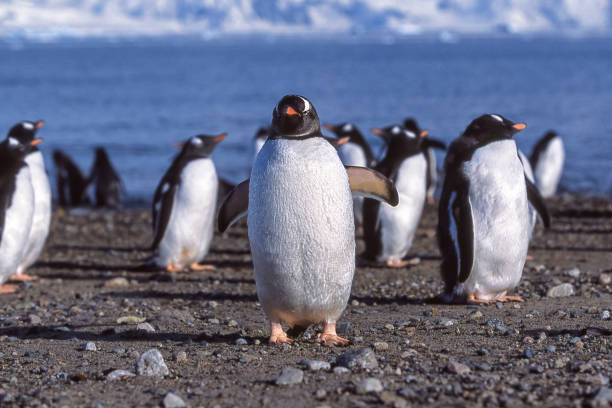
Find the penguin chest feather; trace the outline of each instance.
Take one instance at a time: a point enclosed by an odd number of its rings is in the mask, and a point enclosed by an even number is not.
[[[179,185],[175,193],[172,210],[169,220],[158,250],[158,263],[163,266],[172,265],[179,267],[184,267],[194,262],[200,261],[208,252],[213,235],[214,216],[217,197],[218,181],[214,163],[210,158],[191,160],[182,171]]]
[[[556,193],[557,187],[561,177],[565,154],[562,140],[558,137],[551,140],[546,148],[541,154],[535,168],[535,177],[537,185],[543,197],[551,197]]]
[[[474,235],[474,262],[472,271],[460,290],[468,294],[475,293],[481,299],[492,299],[503,295],[519,283],[527,254],[529,238],[530,219],[523,167],[518,157],[515,143],[511,139],[491,143],[476,150],[471,160],[463,164],[462,170],[469,181],[469,198],[472,208]]]
[[[325,321],[335,322],[342,312],[349,297],[354,269],[355,244],[351,194],[347,174],[334,148],[322,138],[315,137],[307,140],[269,140],[259,154],[252,171],[249,191],[248,232],[253,260],[258,297],[269,318],[291,324],[306,324]]]

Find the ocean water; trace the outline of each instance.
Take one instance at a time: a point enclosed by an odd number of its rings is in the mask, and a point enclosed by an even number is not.
[[[176,151],[172,144],[199,133],[209,134],[230,133],[213,154],[219,175],[236,183],[248,177],[252,158],[252,136],[259,126],[269,124],[274,106],[283,95],[294,92],[309,97],[323,122],[351,121],[357,124],[379,151],[379,142],[369,129],[401,122],[407,116],[415,116],[430,135],[448,142],[457,137],[472,119],[483,113],[500,113],[512,120],[526,122],[529,127],[515,137],[520,148],[528,154],[537,140],[547,129],[554,129],[564,138],[567,156],[560,189],[612,196],[612,41],[599,39],[581,40],[464,40],[451,44],[428,39],[392,42],[267,39],[208,41],[155,40],[134,42],[80,42],[0,44],[0,134],[6,132],[16,121],[45,119],[46,125],[40,132],[50,174],[55,176],[50,151],[60,148],[72,156],[85,172],[89,172],[95,146],[105,146],[123,179],[128,202],[146,204]]]

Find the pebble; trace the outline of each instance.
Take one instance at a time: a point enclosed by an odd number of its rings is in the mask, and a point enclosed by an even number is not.
[[[529,366],[529,371],[532,373],[541,373],[545,371],[544,367],[543,367],[539,365]]]
[[[356,389],[359,394],[375,393],[383,391],[383,386],[380,380],[376,378],[370,378],[365,378],[360,381],[357,385]]]
[[[183,408],[187,406],[185,403],[179,396],[172,392],[168,392],[165,396],[162,402],[163,407],[166,408]]]
[[[238,338],[237,340],[236,338],[235,344],[238,345],[247,345],[248,343],[246,339],[242,338]]]
[[[482,349],[477,350],[477,354],[481,356],[484,356],[489,354],[489,353],[488,349],[484,348],[480,348]]]
[[[556,347],[553,345],[549,345],[551,346],[547,346],[546,349],[547,352],[554,353],[556,352]]]
[[[117,319],[117,324],[135,324],[142,323],[146,321],[146,318],[137,316],[129,315],[131,316],[123,316]]]
[[[35,325],[39,325],[41,322],[41,318],[38,316],[34,314],[30,314],[28,317],[31,324]]]
[[[346,351],[337,358],[337,365],[351,369],[357,367],[355,368],[369,369],[373,369],[378,367],[378,363],[375,354],[373,350],[369,348],[361,348]]]
[[[533,351],[532,353],[531,349],[528,348],[524,350],[523,355],[527,358],[529,359],[533,358]]]
[[[606,273],[599,275],[599,283],[603,285],[609,285],[611,282],[612,284],[612,274],[604,274]]]
[[[389,349],[389,347],[388,343],[384,342],[374,342],[372,345],[376,351],[384,351]]]
[[[97,351],[97,348],[95,343],[93,342],[86,342],[83,346],[83,350],[86,351],[90,351],[94,352]]]
[[[186,362],[187,360],[187,353],[184,351],[180,351],[176,353],[175,352],[174,359],[175,361],[181,363]]]
[[[389,331],[392,331],[396,328],[391,324],[386,324],[385,323],[384,328]]]
[[[315,398],[321,400],[325,399],[325,398],[327,395],[327,393],[325,389],[317,389],[317,390],[315,393]]]
[[[169,374],[169,370],[164,360],[162,354],[158,350],[154,349],[150,349],[141,355],[138,359],[136,365],[136,371],[138,375],[153,376],[165,376]]]
[[[590,402],[590,406],[594,408],[603,408],[612,406],[612,388],[606,387],[600,387],[598,391],[594,396]]]
[[[470,319],[477,319],[483,317],[483,313],[478,310],[472,313],[467,317]]]
[[[129,286],[129,283],[127,279],[123,277],[117,277],[112,279],[108,280],[104,283],[104,287],[107,288],[112,288],[125,287]]]
[[[574,268],[567,270],[565,273],[569,276],[578,279],[581,273],[580,269],[579,269],[575,267]]]
[[[456,322],[452,319],[446,318],[441,318],[440,320],[439,318],[439,323],[441,326],[448,327],[452,326]]]
[[[209,318],[208,321],[209,324],[218,324],[220,323],[219,319],[215,318]]]
[[[136,330],[140,330],[151,333],[155,332],[155,330],[152,325],[146,322],[142,322],[144,323],[139,323],[136,328],[138,329]]]
[[[329,362],[317,360],[303,360],[299,363],[306,367],[311,371],[328,370],[330,370],[331,366]]]
[[[114,370],[107,374],[106,376],[106,380],[111,381],[120,380],[135,376],[135,374],[129,371],[125,370],[117,369],[119,370]]]
[[[470,373],[471,371],[470,367],[455,360],[450,360],[447,365],[446,369],[448,372],[461,375]]]
[[[534,343],[534,339],[532,337],[528,336],[527,336],[522,339],[522,341],[523,343],[528,344],[532,344]]]
[[[607,320],[611,319],[611,316],[610,311],[606,310],[605,310],[601,313],[600,318],[602,320]]]
[[[230,327],[236,327],[238,326],[238,322],[235,320],[230,320],[227,325]]]
[[[290,367],[286,367],[282,369],[279,375],[275,381],[276,385],[292,385],[299,384],[303,382],[304,374],[302,370],[296,368]]]
[[[348,368],[340,366],[333,368],[333,373],[337,375],[341,375],[350,373],[350,371]]]
[[[555,298],[556,297],[564,297],[571,296],[575,294],[575,290],[572,284],[568,283],[562,283],[562,284],[552,287],[547,291],[546,296]]]

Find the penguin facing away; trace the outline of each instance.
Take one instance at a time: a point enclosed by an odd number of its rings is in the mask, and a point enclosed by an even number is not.
[[[374,262],[383,262],[389,267],[403,267],[418,263],[419,259],[403,260],[411,247],[414,236],[419,223],[426,196],[426,182],[427,164],[421,143],[424,135],[417,135],[396,124],[382,129],[372,129],[372,132],[384,138],[387,142],[388,147],[384,158],[376,165],[375,169],[395,183],[399,196],[399,205],[394,207],[368,199],[364,199],[364,240],[367,247],[361,257]]]
[[[89,183],[95,183],[95,195],[97,207],[118,208],[120,204],[120,200],[122,184],[119,176],[112,164],[106,150],[102,147],[97,147],[95,153],[95,159],[89,179]]]
[[[25,161],[25,157],[30,151],[31,147],[39,143],[42,139],[34,139],[28,144],[22,144],[17,138],[9,137],[0,144],[0,293],[12,293],[17,290],[17,286],[4,284],[10,277],[16,274],[27,248],[34,214],[34,190],[32,184],[30,170]]]
[[[562,172],[565,156],[563,141],[555,131],[548,131],[536,144],[530,157],[530,163],[533,169],[535,178],[535,182],[543,197],[547,198],[555,196]]]
[[[8,133],[8,137],[17,139],[22,145],[26,146],[30,145],[25,161],[29,168],[31,176],[31,180],[34,192],[34,213],[26,250],[18,268],[17,274],[12,277],[12,280],[31,280],[36,278],[22,273],[30,266],[35,263],[43,249],[49,232],[51,217],[51,190],[42,154],[36,145],[41,139],[37,139],[34,145],[30,144],[35,140],[35,136],[38,130],[44,125],[43,121],[32,122],[30,121],[23,121],[13,126]]]
[[[441,298],[448,302],[489,303],[499,301],[523,301],[519,296],[508,296],[507,292],[517,286],[521,278],[529,243],[530,216],[528,202],[538,211],[547,228],[550,224],[550,218],[545,203],[538,190],[525,176],[513,135],[526,127],[524,123],[514,123],[498,114],[485,114],[472,121],[461,136],[451,144],[445,162],[445,179],[439,207],[438,242],[442,256],[441,273],[446,288]]]
[[[519,158],[524,170],[525,176],[530,183],[535,183],[533,171],[530,163],[528,159],[520,149],[518,151]],[[529,203],[529,212],[530,216],[529,229],[529,238],[530,242],[536,224],[538,215],[537,212],[531,203]]]
[[[377,172],[364,168],[343,166],[336,151],[322,136],[317,113],[311,102],[303,96],[287,95],[280,100],[273,113],[273,133],[258,155],[249,179],[238,185],[220,208],[218,220],[220,232],[224,230],[238,219],[248,213],[248,231],[258,298],[270,322],[270,343],[293,343],[280,323],[286,322],[296,331],[305,330],[310,324],[323,323],[323,330],[316,339],[327,344],[344,345],[349,341],[337,336],[335,326],[347,303],[350,293],[355,263],[355,241],[351,191],[397,204],[397,192],[391,182]]]
[[[422,130],[414,118],[407,118],[404,122],[404,128],[422,137],[423,139],[422,144],[427,162],[427,200],[428,204],[433,204],[435,201],[434,195],[438,181],[438,175],[437,162],[434,150],[435,149],[446,151],[446,146],[443,141],[429,137],[429,130]]]
[[[216,207],[219,182],[214,164],[210,156],[218,143],[225,139],[228,134],[224,133],[217,136],[198,135],[191,138],[184,144],[182,149],[160,181],[155,191],[152,210],[154,237],[152,248],[155,252],[155,263],[171,272],[176,272],[188,267],[193,270],[214,269],[211,265],[198,264],[208,253],[214,232],[214,218]]]

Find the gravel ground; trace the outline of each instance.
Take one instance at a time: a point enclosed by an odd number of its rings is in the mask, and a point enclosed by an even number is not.
[[[554,216],[552,230],[537,229],[518,292],[526,303],[474,306],[437,304],[433,298],[442,288],[438,270],[440,259],[435,240],[436,209],[427,207],[411,253],[422,258],[420,265],[400,270],[365,266],[357,269],[350,302],[339,324],[339,332],[352,341],[346,348],[317,345],[312,327],[292,346],[268,346],[267,325],[257,300],[244,222],[215,238],[209,259],[217,270],[171,274],[136,269],[151,253],[146,249],[151,239],[150,216],[147,211],[72,213],[55,212],[50,240],[40,261],[31,271],[41,279],[23,285],[17,294],[0,297],[0,406],[96,407],[127,406],[197,407],[270,406],[314,407],[405,406],[610,406],[612,398],[610,379],[612,371],[612,203],[602,199],[564,196],[549,203]]]

